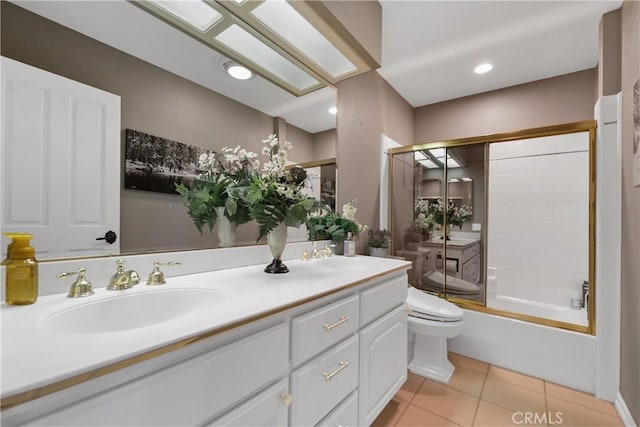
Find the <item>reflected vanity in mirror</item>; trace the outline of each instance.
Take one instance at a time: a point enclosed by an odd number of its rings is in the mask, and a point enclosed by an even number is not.
[[[390,193],[392,253],[412,261],[409,279],[412,286],[442,296],[467,308],[582,332],[592,332],[594,313],[594,185],[593,178],[595,121],[582,122],[458,140],[391,149]]]

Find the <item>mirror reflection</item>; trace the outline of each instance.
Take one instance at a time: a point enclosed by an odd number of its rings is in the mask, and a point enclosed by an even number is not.
[[[483,262],[481,226],[484,219],[484,149],[482,145],[477,146],[427,149],[393,157],[400,162],[408,161],[414,167],[414,179],[411,186],[414,190],[399,191],[394,181],[394,197],[404,193],[407,199],[409,192],[413,191],[413,218],[405,218],[402,246],[396,253],[411,260],[414,264],[410,274],[412,286],[435,293],[441,293],[482,303],[484,302],[484,287],[481,273]],[[407,165],[398,166],[402,171]]]
[[[178,195],[124,188],[125,128],[206,150],[220,151],[224,147],[240,146],[259,154],[263,140],[274,131],[293,145],[288,159],[294,163],[304,163],[335,157],[335,119],[329,127],[298,127],[213,91],[150,63],[148,59],[143,60],[32,13],[21,6],[38,8],[39,3],[18,5],[2,1],[2,55],[71,80],[120,97],[120,120],[114,145],[120,145],[120,160],[109,169],[119,168],[119,182],[116,188],[118,201],[109,197],[107,204],[119,204],[116,220],[119,229],[112,228],[118,235],[119,250],[112,249],[103,241],[94,241],[99,236],[92,234],[89,250],[64,255],[73,256],[107,254],[192,249],[217,247],[219,243],[217,233],[206,230],[201,234],[194,225]],[[257,226],[252,222],[238,226],[236,241],[239,245],[256,244]],[[226,86],[237,86],[213,60],[207,77],[223,81]],[[123,2],[101,2],[96,7],[136,8]],[[325,179],[320,185],[324,185],[326,197],[331,197],[331,183]],[[96,170],[89,163],[77,162],[86,168],[87,177]],[[322,109],[325,113],[335,102],[334,95]],[[260,83],[257,77],[245,83],[255,88]],[[76,209],[81,212],[94,209],[96,204]],[[60,251],[39,256],[59,258]],[[164,60],[170,62],[172,51],[166,50]],[[35,236],[34,247],[45,247]],[[252,93],[257,97],[263,96],[257,88]],[[84,3],[78,10],[91,7]]]
[[[391,208],[392,254],[413,262],[408,279],[414,287],[461,302],[526,316],[544,322],[588,326],[589,291],[590,220],[590,131],[575,131],[573,124],[568,124],[569,133],[527,138],[526,134],[535,135],[536,130],[523,131],[523,139],[489,142],[487,138],[471,145],[447,146],[425,149],[421,146],[400,148],[391,155]]]

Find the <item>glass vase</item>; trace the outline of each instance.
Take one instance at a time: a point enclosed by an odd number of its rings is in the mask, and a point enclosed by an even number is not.
[[[265,267],[264,272],[274,274],[288,273],[289,271],[285,264],[281,261],[282,254],[286,245],[287,235],[287,225],[283,222],[267,234],[267,242],[273,257],[273,261],[269,265]]]
[[[448,224],[444,227],[443,228],[443,239],[447,240],[451,240],[451,234],[453,226],[453,224]]]
[[[220,207],[216,207],[217,216],[216,221],[218,235],[219,241],[219,247],[230,247],[235,245],[236,237],[236,224],[230,221],[224,214],[225,207],[224,206]]]

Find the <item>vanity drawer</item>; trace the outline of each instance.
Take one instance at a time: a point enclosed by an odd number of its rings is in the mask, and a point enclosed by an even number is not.
[[[402,275],[361,292],[361,325],[364,326],[402,304],[406,302],[408,286],[406,273]]]
[[[200,425],[285,374],[288,368],[288,326],[284,323],[254,334],[233,343],[179,363],[72,405],[30,423],[39,425],[130,426],[155,426]]]
[[[354,336],[327,352],[314,359],[291,374],[291,393],[293,398],[291,409],[291,425],[299,426],[300,425],[309,426],[317,423],[357,387],[359,367],[359,341],[358,334]]]
[[[358,392],[356,390],[343,401],[340,403],[338,407],[315,427],[336,427],[340,426],[349,427],[349,426],[354,427],[358,426]]]
[[[292,320],[292,340],[294,344],[292,348],[292,362],[294,366],[299,364],[328,348],[332,345],[357,332],[359,328],[359,304],[358,295],[354,295],[302,315]]]

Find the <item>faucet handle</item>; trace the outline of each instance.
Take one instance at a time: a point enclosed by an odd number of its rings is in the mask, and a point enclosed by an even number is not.
[[[149,275],[147,280],[146,285],[150,286],[154,286],[161,285],[166,283],[163,272],[160,270],[160,266],[170,266],[181,265],[182,263],[177,261],[161,262],[156,260],[153,264],[153,271]]]
[[[67,277],[73,275],[77,275],[77,279],[73,282],[70,288],[67,298],[75,298],[93,295],[94,293],[91,283],[87,280],[85,275],[86,269],[80,267],[76,271],[72,272],[59,273],[56,277],[61,278]]]

